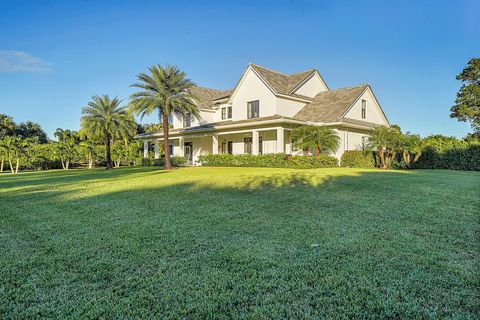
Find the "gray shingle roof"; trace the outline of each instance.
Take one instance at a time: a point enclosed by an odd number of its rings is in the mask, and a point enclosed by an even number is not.
[[[357,86],[344,88],[322,92],[316,95],[310,103],[309,103],[294,116],[295,119],[304,121],[321,122],[333,122],[338,121],[341,117],[354,102],[364,91],[369,86],[366,84]]]
[[[224,97],[228,97],[231,93],[232,90],[228,90],[224,91],[196,86],[195,86],[190,89],[191,94],[195,95],[199,99],[196,99],[198,106],[202,109],[214,110],[214,105],[213,101],[219,98]]]
[[[289,95],[294,88],[303,81],[315,71],[314,69],[309,70],[289,75],[276,71],[271,70],[251,63],[251,66],[270,87],[278,94]]]

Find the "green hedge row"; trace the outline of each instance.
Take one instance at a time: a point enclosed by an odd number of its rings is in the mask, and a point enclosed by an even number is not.
[[[145,157],[142,161],[142,165],[145,166],[164,166],[165,164],[165,159],[166,158],[162,157],[158,159],[146,158]],[[186,159],[183,157],[170,157],[172,166],[174,167],[178,167],[183,166],[186,164]]]
[[[315,168],[338,167],[338,160],[335,158],[327,155],[311,156],[295,156],[283,154],[267,154],[261,155],[241,154],[237,155],[225,154],[220,154],[216,155],[204,155],[199,157],[199,162],[204,166],[237,167],[263,167],[286,168]]]
[[[341,158],[341,167],[362,168],[374,168],[376,163],[375,158],[373,152],[365,152],[358,150],[350,150],[344,152]]]
[[[465,170],[476,171],[480,171],[480,144],[472,144],[464,148],[454,148],[440,151],[433,147],[426,148],[417,162],[411,165],[412,168],[437,169]]]

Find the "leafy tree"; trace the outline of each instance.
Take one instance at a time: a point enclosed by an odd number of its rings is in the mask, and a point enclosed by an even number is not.
[[[471,58],[467,64],[467,67],[455,78],[463,83],[457,94],[455,104],[451,109],[451,114],[450,116],[464,122],[470,122],[471,125],[475,132],[480,133],[480,58]]]
[[[46,133],[37,122],[27,121],[25,122],[21,123],[17,126],[16,130],[16,134],[21,137],[25,139],[33,139],[37,141],[38,143],[43,144],[48,142],[48,138]]]
[[[298,127],[293,130],[292,135],[292,139],[294,142],[294,147],[303,150],[305,149],[307,156],[311,150],[314,150],[314,154],[317,155],[320,153],[333,153],[337,151],[340,144],[340,138],[334,130],[324,127],[307,125],[303,125]]]
[[[117,97],[110,99],[108,95],[98,96],[99,95],[94,95],[88,105],[82,109],[82,114],[81,123],[82,129],[94,136],[104,141],[106,152],[106,157],[107,169],[112,167],[111,148],[112,140],[116,138],[121,138],[133,135],[136,125],[131,114],[129,113],[127,108],[119,106],[121,102]]]
[[[16,124],[14,122],[12,117],[0,113],[0,140],[2,140],[7,136],[11,136],[15,135]]]
[[[174,66],[167,65],[165,68],[159,65],[149,67],[149,74],[141,73],[136,78],[140,81],[130,86],[141,89],[141,91],[133,93],[130,98],[130,108],[134,113],[143,117],[157,111],[163,131],[164,150],[168,150],[169,130],[169,116],[174,115],[180,118],[189,114],[193,117],[199,119],[200,115],[199,109],[195,101],[195,96],[188,92],[195,85],[191,80],[186,78],[186,74]],[[165,151],[165,169],[172,169],[169,153]]]
[[[120,141],[115,141],[112,146],[112,158],[116,167],[120,167],[121,161],[126,158],[126,154],[127,146],[124,142]]]

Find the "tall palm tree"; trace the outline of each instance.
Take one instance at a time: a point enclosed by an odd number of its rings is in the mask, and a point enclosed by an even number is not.
[[[164,67],[157,65],[149,67],[149,74],[141,73],[137,76],[139,82],[131,85],[131,87],[135,87],[142,90],[132,94],[130,98],[130,106],[133,113],[143,117],[157,111],[159,116],[159,121],[162,123],[165,160],[165,169],[171,169],[171,164],[169,151],[169,116],[174,115],[179,118],[186,116],[188,114],[195,118],[200,119],[200,114],[199,109],[195,101],[195,96],[188,92],[195,85],[192,81],[186,78],[186,74],[178,69],[177,67],[168,65]]]
[[[119,138],[126,136],[131,136],[132,132],[135,128],[135,122],[131,114],[126,107],[121,107],[120,105],[121,101],[117,97],[110,99],[108,95],[101,95],[103,96],[94,95],[89,103],[82,110],[81,125],[83,130],[92,136],[97,137],[104,142],[106,149],[106,157],[107,169],[112,168],[111,149],[112,139]]]
[[[307,125],[303,125],[294,129],[292,133],[292,138],[295,147],[306,151],[307,155],[313,149],[316,156],[320,153],[333,153],[337,151],[340,144],[340,137],[336,134],[334,130],[328,128],[316,126]]]

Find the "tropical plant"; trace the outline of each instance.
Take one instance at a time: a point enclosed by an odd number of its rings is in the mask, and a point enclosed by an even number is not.
[[[404,162],[408,165],[413,162],[413,163],[417,162],[420,157],[422,153],[422,141],[421,137],[417,134],[412,134],[407,132],[406,134],[402,136],[402,157]]]
[[[19,170],[20,162],[21,157],[25,154],[28,147],[28,141],[19,137],[6,136],[3,140],[2,147],[3,151],[8,162],[12,174],[17,174]]]
[[[12,117],[0,113],[0,140],[2,140],[7,136],[11,136],[15,135],[16,124],[14,122]]]
[[[121,162],[122,160],[126,160],[126,156],[127,146],[124,142],[119,140],[120,141],[115,141],[112,146],[112,157],[115,167],[120,167]]]
[[[380,162],[380,167],[386,168],[387,166],[386,157],[385,153],[390,141],[390,129],[384,126],[380,126],[374,129],[373,129],[370,135],[369,140],[369,147],[376,151],[378,155]]]
[[[197,119],[201,119],[199,109],[195,101],[196,97],[189,92],[194,85],[192,81],[186,78],[186,74],[174,66],[167,65],[166,67],[156,65],[149,67],[149,74],[141,73],[137,76],[138,81],[130,86],[141,89],[141,91],[133,93],[130,97],[130,107],[133,113],[141,116],[141,118],[154,112],[158,112],[160,123],[162,124],[164,145],[163,150],[169,150],[169,117],[173,115],[179,118],[183,118],[188,114]],[[165,152],[165,169],[172,169],[169,152]]]
[[[48,138],[46,133],[41,127],[38,123],[31,121],[27,121],[19,124],[16,129],[16,135],[20,136],[25,139],[27,139],[36,140],[38,143],[43,144],[48,142]]]
[[[58,144],[57,142],[54,149],[55,157],[61,161],[62,167],[64,170],[68,170],[70,165],[71,161],[75,159],[78,153],[77,144],[79,137],[77,132],[66,129],[57,128],[54,135],[58,140]]]
[[[101,95],[103,96],[94,95],[89,103],[82,110],[81,125],[83,130],[93,136],[97,137],[104,142],[106,153],[106,161],[107,169],[112,167],[111,147],[112,141],[116,138],[121,138],[134,135],[136,123],[135,122],[131,114],[126,107],[120,107],[121,102],[117,97],[110,99],[108,95]]]
[[[334,153],[337,151],[340,144],[340,138],[334,130],[324,127],[307,125],[303,125],[298,127],[293,130],[292,135],[292,139],[294,147],[305,151],[307,156],[312,149],[317,156],[320,153]]]

